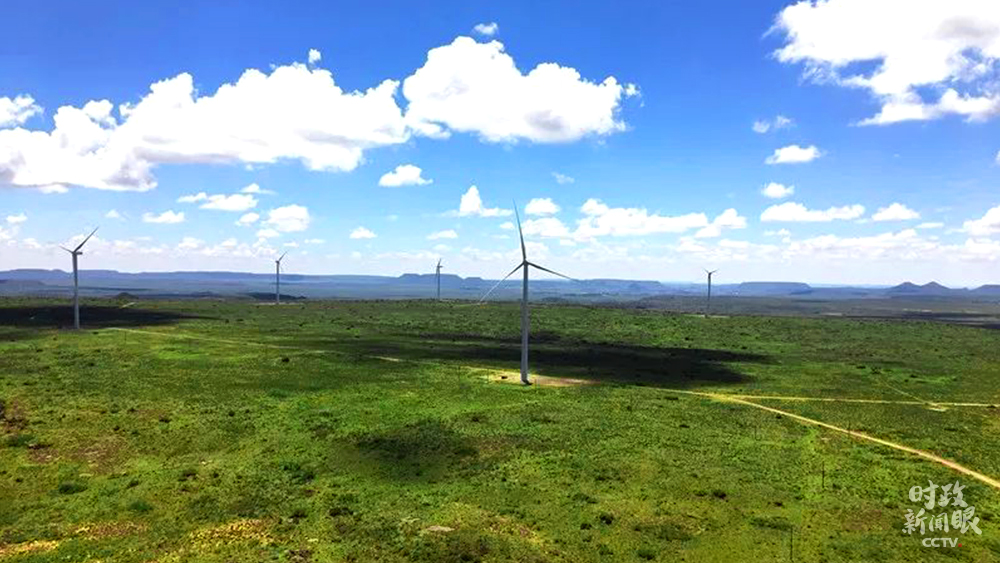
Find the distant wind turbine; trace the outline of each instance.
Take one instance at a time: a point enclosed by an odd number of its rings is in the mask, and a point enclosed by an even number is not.
[[[442,263],[440,257],[436,267],[436,274],[437,296],[437,300],[440,301],[441,299],[441,281],[440,274],[441,276]]]
[[[80,329],[78,277],[78,256],[83,255],[82,248],[96,232],[99,229],[95,228],[81,243],[72,250],[61,246],[65,250],[70,253],[72,257],[74,290],[73,299],[74,321],[74,329]]]
[[[705,318],[709,318],[711,311],[711,298],[712,280],[712,276],[719,270],[708,271],[710,270],[705,269],[707,276],[707,298]]]
[[[276,268],[276,289],[275,300],[276,304],[280,305],[280,276],[281,262],[287,253],[287,251],[275,260]]]
[[[530,266],[538,269],[575,282],[574,279],[529,261],[527,257],[525,244],[517,207],[515,202],[514,207],[520,239],[522,255],[522,261],[509,273],[495,284],[478,302],[481,303],[502,283],[519,270],[523,268],[523,279],[521,307],[521,382],[526,385],[531,385],[528,375],[529,314],[528,309],[528,292],[529,272]]]

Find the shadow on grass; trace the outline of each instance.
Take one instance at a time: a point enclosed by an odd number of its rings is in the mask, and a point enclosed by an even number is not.
[[[707,384],[741,384],[750,381],[750,377],[729,364],[752,363],[771,363],[768,356],[746,352],[680,347],[654,347],[585,342],[573,339],[564,339],[552,333],[532,334],[529,359],[532,373],[549,376],[578,378],[613,383],[683,388]],[[422,361],[435,361],[518,371],[520,358],[520,340],[513,338],[485,337],[451,334],[395,334],[377,340],[371,339],[318,343],[314,345],[332,345],[360,355],[372,355]]]
[[[123,308],[117,305],[84,305],[80,307],[81,329],[94,329],[114,327],[137,327],[162,325],[174,323],[187,319],[206,318],[199,316],[159,310],[149,310],[133,307]],[[17,329],[68,328],[73,326],[73,310],[71,305],[47,305],[43,306],[26,306],[0,307],[0,328],[5,327]]]
[[[461,434],[439,420],[424,420],[393,429],[355,434],[351,440],[365,463],[370,464],[385,476],[398,479],[432,480],[455,477],[461,474],[476,473],[490,466],[494,460],[482,453],[473,438]]]

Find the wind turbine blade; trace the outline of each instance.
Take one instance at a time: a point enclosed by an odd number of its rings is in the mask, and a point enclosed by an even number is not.
[[[478,302],[480,304],[498,287],[512,275],[517,272],[520,268],[525,266],[526,262],[522,262],[503,278],[496,283]]]
[[[544,271],[566,279],[572,281],[578,281],[578,280],[552,270],[530,262],[526,262],[531,266]]]
[[[515,216],[516,214],[517,223],[519,234],[522,253],[522,257],[525,262],[527,261],[526,250],[521,224],[519,216],[518,208],[516,202],[513,202],[514,206]]]
[[[79,251],[94,234],[95,234],[99,227],[93,230],[74,250],[74,252],[75,252]]]
[[[283,258],[287,255],[288,251],[286,251],[275,261],[279,263],[284,259]]]
[[[66,251],[71,254],[75,253],[71,250],[65,247],[60,245],[60,248]]]

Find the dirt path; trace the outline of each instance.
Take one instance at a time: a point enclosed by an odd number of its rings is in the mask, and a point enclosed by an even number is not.
[[[688,394],[740,404],[788,417],[803,423],[817,426],[843,433],[856,438],[872,442],[887,447],[912,454],[944,466],[984,483],[1000,491],[1000,481],[954,462],[931,453],[834,425],[779,409],[755,403],[735,395],[708,393],[680,390],[670,390],[671,392]]]

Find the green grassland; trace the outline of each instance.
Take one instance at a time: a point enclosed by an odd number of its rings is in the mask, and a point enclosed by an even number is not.
[[[0,560],[24,562],[331,561],[688,561],[790,561],[790,539],[794,538],[794,561],[1000,561],[1000,491],[921,458],[738,403],[695,393],[877,399],[903,401],[1000,403],[1000,331],[922,321],[743,316],[709,318],[665,312],[562,305],[532,306],[532,371],[576,384],[517,386],[518,306],[420,302],[312,302],[277,306],[233,301],[138,302],[92,301],[83,306],[84,331],[67,331],[69,309],[61,302],[7,299],[0,302]],[[769,400],[763,404],[935,453],[995,478],[1000,476],[1000,408]],[[961,479],[984,534],[962,537],[962,548],[926,548],[902,530],[910,486]]]

